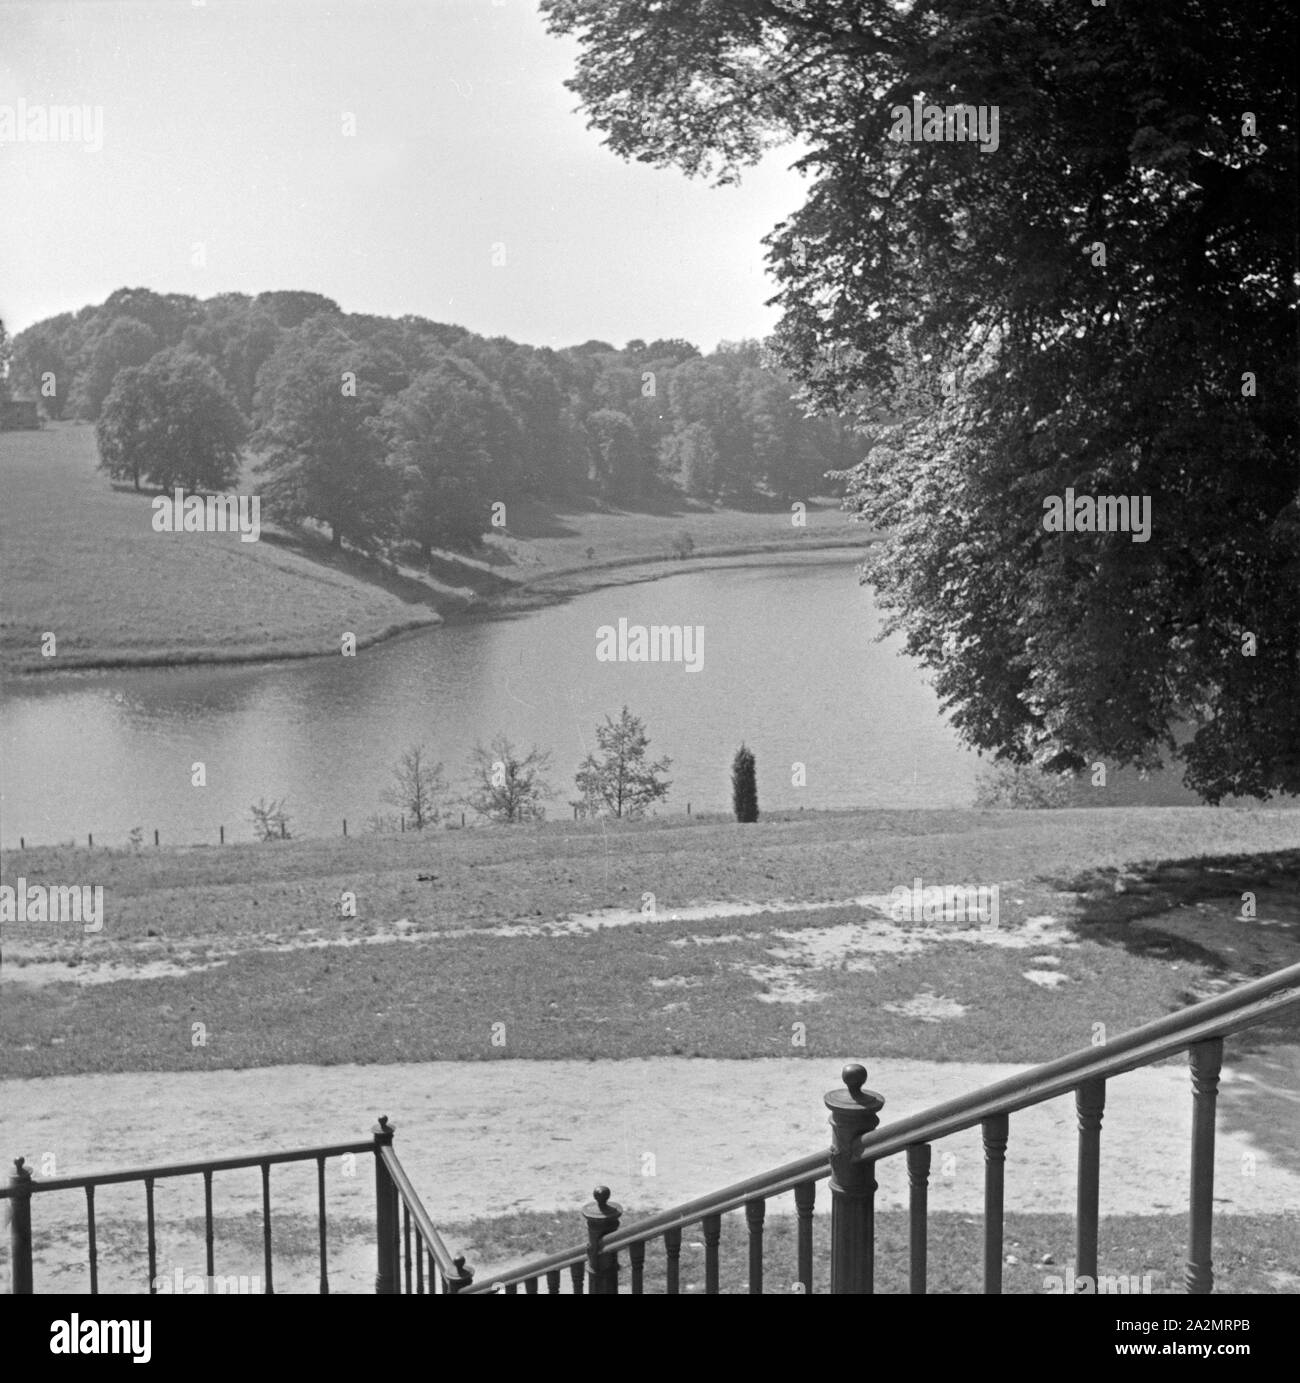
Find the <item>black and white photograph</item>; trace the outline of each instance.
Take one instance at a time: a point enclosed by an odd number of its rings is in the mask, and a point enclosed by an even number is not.
[[[159,1297],[290,1295],[313,1350],[366,1317],[318,1298],[366,1295],[871,1295],[1022,1299],[998,1315],[1095,1358],[1264,1355],[1300,1282],[1300,211],[1295,9],[1253,0],[0,0],[0,1294],[48,1298],[7,1314],[40,1365],[77,1353],[177,1368],[234,1348],[251,1306],[177,1306]],[[913,1300],[894,1327],[918,1349],[958,1306]],[[397,1311],[384,1328],[398,1344],[424,1339],[424,1316]]]

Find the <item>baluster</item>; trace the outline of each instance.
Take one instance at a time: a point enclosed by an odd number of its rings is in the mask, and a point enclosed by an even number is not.
[[[1009,1129],[1009,1123],[1007,1114],[998,1114],[982,1121],[985,1162],[984,1294],[1001,1294],[1002,1285],[1004,1164]]]
[[[646,1249],[645,1241],[639,1241],[629,1246],[629,1259],[631,1266],[631,1288],[632,1294],[639,1295],[644,1293],[643,1280]]]
[[[874,1194],[878,1187],[874,1179],[874,1162],[855,1158],[854,1143],[879,1125],[878,1114],[885,1101],[878,1093],[863,1088],[868,1070],[857,1062],[844,1065],[841,1075],[846,1089],[829,1091],[823,1098],[829,1111],[832,1136],[830,1152],[832,1207],[831,1237],[832,1241],[831,1292],[835,1294],[871,1294],[874,1290]]]
[[[1185,1283],[1188,1294],[1210,1294],[1213,1290],[1212,1250],[1213,1193],[1216,1104],[1223,1051],[1223,1039],[1216,1037],[1194,1044],[1189,1053],[1193,1091],[1193,1119],[1191,1153],[1190,1229]]]
[[[705,1217],[702,1224],[705,1247],[705,1292],[710,1295],[719,1293],[719,1248],[721,1233],[721,1214],[713,1214]]]
[[[9,1201],[11,1284],[11,1294],[33,1294],[31,1218],[32,1174],[23,1157],[14,1159],[15,1171],[9,1179],[10,1196]]]
[[[92,1295],[98,1294],[97,1257],[96,1223],[95,1216],[95,1187],[92,1183],[86,1185],[88,1242],[88,1257],[90,1280],[90,1291]]]
[[[578,1295],[583,1294],[584,1286],[585,1264],[581,1262],[570,1265],[569,1269],[573,1294]]]
[[[380,1153],[382,1147],[392,1145],[396,1128],[386,1116],[381,1116],[373,1129],[375,1170],[376,1206],[377,1271],[375,1288],[376,1294],[397,1294],[399,1285],[397,1189]]]
[[[748,1244],[748,1271],[749,1277],[748,1294],[763,1294],[765,1201],[761,1198],[746,1202],[745,1209],[749,1237]]]
[[[263,1200],[263,1215],[265,1294],[273,1294],[272,1237],[270,1203],[270,1163],[263,1161],[261,1165]]]
[[[538,1294],[538,1278],[533,1277],[526,1280],[525,1285],[525,1290],[526,1294]]]
[[[559,1294],[561,1289],[561,1283],[562,1279],[560,1269],[549,1270],[546,1274],[547,1288],[548,1294]]]
[[[517,1294],[517,1282],[510,1282],[504,1285],[504,1294]]]
[[[804,1292],[811,1295],[813,1288],[813,1217],[817,1182],[809,1180],[795,1186],[794,1193],[797,1215],[797,1246],[798,1280]]]
[[[154,1177],[145,1177],[147,1220],[147,1240],[149,1287],[150,1294],[154,1294],[157,1271],[154,1198]]]
[[[589,1294],[618,1294],[618,1252],[608,1253],[602,1252],[600,1247],[603,1237],[617,1232],[623,1207],[610,1201],[610,1189],[601,1185],[593,1191],[594,1200],[585,1207],[582,1212],[587,1225],[588,1241],[587,1269],[589,1281]]]
[[[1106,1083],[1104,1079],[1092,1079],[1080,1085],[1075,1092],[1078,1133],[1078,1154],[1076,1228],[1076,1277],[1087,1276],[1096,1284],[1098,1264],[1099,1187],[1100,1135],[1105,1103]]]
[[[417,1226],[415,1236],[416,1294],[425,1294],[424,1278],[425,1244],[421,1232]]]
[[[909,1218],[910,1240],[909,1267],[909,1292],[913,1294],[927,1294],[928,1242],[928,1181],[931,1167],[932,1151],[930,1144],[914,1144],[906,1149],[909,1184]]]
[[[402,1207],[403,1259],[405,1282],[405,1294],[411,1294],[412,1278],[411,1245],[411,1228],[409,1207],[403,1198]]]
[[[680,1260],[682,1237],[682,1229],[679,1227],[665,1231],[663,1238],[666,1255],[666,1294],[680,1294]]]
[[[205,1169],[203,1173],[204,1183],[206,1272],[210,1280],[214,1275],[214,1224],[212,1202],[212,1169]]]
[[[326,1177],[325,1157],[322,1155],[317,1157],[318,1220],[320,1272],[320,1294],[325,1295],[329,1294],[327,1259]]]

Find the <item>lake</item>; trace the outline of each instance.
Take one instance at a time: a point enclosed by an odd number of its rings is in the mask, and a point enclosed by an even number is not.
[[[0,840],[6,846],[71,840],[121,846],[134,825],[171,843],[216,843],[222,824],[228,841],[253,839],[249,807],[261,798],[285,798],[292,835],[319,835],[361,832],[372,813],[396,811],[381,800],[402,749],[422,740],[458,787],[472,745],[504,731],[517,746],[539,745],[553,754],[551,815],[569,816],[576,767],[595,746],[595,727],[626,704],[646,723],[652,757],[671,756],[672,790],[660,813],[730,811],[730,760],[743,739],[757,755],[760,808],[970,807],[980,758],[959,745],[918,665],[898,653],[900,640],[873,642],[881,621],[848,553],[814,565],[749,561],[585,594],[561,604],[509,618],[453,622],[343,657],[253,666],[91,673],[9,684],[0,705]],[[637,624],[703,627],[700,664],[597,661],[597,629]],[[1079,799],[1099,804],[1194,802],[1171,775],[1112,775],[1110,788]],[[190,783],[195,762],[206,766],[206,787]]]

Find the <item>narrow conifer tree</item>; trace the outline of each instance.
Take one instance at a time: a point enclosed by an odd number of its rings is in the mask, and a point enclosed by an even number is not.
[[[757,822],[759,813],[758,805],[755,758],[752,752],[742,743],[733,760],[732,774],[733,808],[737,821],[744,823]]]

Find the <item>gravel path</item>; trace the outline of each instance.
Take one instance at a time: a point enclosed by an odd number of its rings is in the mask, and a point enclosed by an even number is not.
[[[519,1210],[555,1211],[574,1218],[597,1182],[610,1185],[630,1216],[696,1196],[826,1145],[822,1092],[836,1084],[840,1063],[819,1058],[742,1061],[672,1058],[597,1063],[518,1061],[375,1066],[290,1067],[191,1074],[93,1076],[0,1082],[0,1147],[6,1159],[23,1154],[41,1177],[365,1138],[379,1113],[392,1116],[401,1158],[436,1223]],[[1300,1099],[1300,1061],[1294,1048],[1273,1048],[1224,1067],[1216,1165],[1216,1207],[1219,1213],[1300,1212],[1300,1167],[1278,1117]],[[1178,1212],[1187,1206],[1190,1085],[1185,1065],[1171,1064],[1130,1073],[1110,1083],[1102,1140],[1102,1209],[1105,1214]],[[1007,1211],[1073,1212],[1075,1190],[1075,1118],[1071,1096],[1013,1115],[1007,1159]],[[1014,1073],[1016,1066],[890,1060],[871,1070],[868,1084],[886,1096],[886,1117],[896,1118]],[[34,1226],[48,1238],[41,1268],[73,1291],[84,1284],[84,1198],[73,1191],[35,1199]],[[978,1130],[936,1144],[930,1207],[976,1213],[982,1208],[983,1164]],[[201,1262],[201,1242],[183,1248],[179,1222],[202,1214],[201,1180],[159,1183],[159,1224],[178,1226],[160,1242],[160,1272],[176,1253],[190,1272]],[[373,1179],[365,1156],[354,1169],[331,1165],[328,1195],[332,1213],[368,1218],[373,1214]],[[261,1183],[256,1170],[217,1176],[216,1214],[259,1215]],[[274,1208],[314,1213],[314,1167],[273,1171]],[[369,1290],[374,1249],[360,1242],[341,1249],[335,1290]],[[103,1188],[96,1199],[100,1217],[143,1221],[143,1194],[138,1188]],[[882,1209],[906,1205],[906,1165],[896,1157],[877,1168]],[[786,1196],[771,1206],[773,1215],[791,1209]],[[106,1273],[113,1255],[100,1243]],[[255,1246],[246,1268],[258,1268]]]

